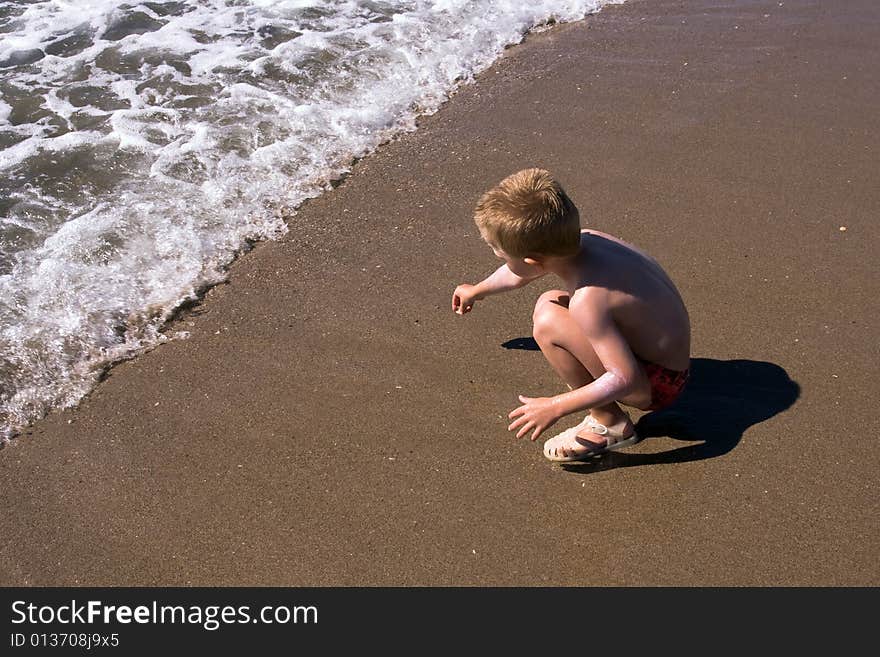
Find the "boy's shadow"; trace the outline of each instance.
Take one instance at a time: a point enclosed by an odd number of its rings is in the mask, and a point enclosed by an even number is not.
[[[665,436],[684,441],[699,442],[653,454],[609,452],[590,461],[562,464],[565,469],[578,472],[599,471],[615,468],[692,461],[720,456],[732,450],[749,427],[770,418],[792,406],[799,396],[800,387],[780,366],[767,362],[744,360],[724,361],[695,357],[691,362],[691,377],[681,397],[669,408],[645,414],[636,424],[636,430],[643,439]],[[519,338],[502,344],[505,348],[534,350],[538,348],[532,339]]]

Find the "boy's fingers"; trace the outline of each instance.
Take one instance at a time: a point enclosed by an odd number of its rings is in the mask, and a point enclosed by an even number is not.
[[[522,427],[520,431],[516,435],[517,438],[520,438],[533,428],[534,422],[530,421]]]
[[[511,418],[516,417],[514,416],[521,415],[524,411],[524,406],[523,408],[522,406],[515,409],[509,413],[508,417]]]
[[[543,430],[540,426],[534,432],[531,437],[531,441],[534,441],[542,434]]]

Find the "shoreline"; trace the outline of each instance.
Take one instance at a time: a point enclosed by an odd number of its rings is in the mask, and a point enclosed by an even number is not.
[[[116,366],[77,408],[51,414],[0,452],[0,486],[9,500],[0,524],[1,585],[877,585],[877,504],[870,499],[879,460],[866,440],[832,451],[821,433],[830,406],[844,418],[836,431],[849,438],[877,425],[866,405],[870,383],[864,366],[873,351],[870,246],[877,233],[876,136],[868,110],[880,94],[869,63],[876,61],[877,11],[866,1],[833,10],[815,2],[742,2],[732,6],[702,2],[627,2],[529,36],[418,125],[359,161],[336,189],[300,206],[284,239],[261,243],[230,266],[229,277],[166,329],[192,333]],[[452,314],[447,305],[454,285],[483,276],[495,266],[470,219],[477,195],[512,171],[536,164],[551,169],[581,209],[586,224],[635,243],[657,258],[681,290],[691,314],[698,381],[691,399],[636,447],[592,465],[561,468],[543,460],[539,445],[509,437],[504,419],[520,394],[553,394],[562,386],[528,344],[536,287],[484,301],[465,319]]]
[[[335,189],[347,176],[352,166],[392,139],[415,129],[418,118],[430,115],[463,85],[467,84],[507,48],[559,21],[569,21],[587,15],[572,8],[542,21],[535,15],[532,28],[527,28],[528,22],[518,22],[516,30],[500,23],[494,36],[477,44],[459,44],[469,56],[451,61],[444,59],[445,83],[441,83],[429,65],[412,88],[422,90],[407,108],[398,101],[396,114],[385,112],[387,124],[380,126],[351,125],[342,132],[361,135],[365,140],[335,145],[336,136],[326,133],[314,144],[318,161],[327,159],[319,152],[324,142],[335,143],[330,148],[349,161],[328,160],[318,169],[308,166],[286,178],[284,185],[272,183],[268,195],[253,213],[238,208],[238,225],[229,224],[225,233],[211,234],[210,229],[194,239],[210,242],[217,239],[226,247],[201,253],[201,270],[164,287],[163,294],[140,296],[133,290],[124,310],[113,322],[113,331],[121,343],[94,337],[64,348],[65,359],[50,347],[34,352],[33,345],[50,341],[52,324],[43,325],[36,314],[30,321],[25,314],[11,328],[20,338],[11,337],[3,359],[11,361],[4,382],[0,382],[0,396],[6,399],[0,406],[0,448],[47,414],[78,405],[104,377],[106,371],[120,362],[135,358],[175,337],[168,327],[202,301],[206,291],[224,279],[226,271],[237,258],[247,254],[255,244],[277,238],[289,228],[291,218],[305,201]],[[58,317],[80,320],[80,334],[89,336],[91,319],[77,313],[83,305],[102,318],[102,311],[92,308],[88,293],[80,299],[76,282],[63,286],[77,297]],[[39,286],[27,280],[27,265],[20,262],[10,270],[12,277],[7,282],[6,291],[19,289],[30,297],[43,294]],[[119,264],[109,260],[103,263],[107,280],[130,278],[141,274],[112,272]],[[112,287],[91,293],[92,298],[112,297],[121,290]],[[178,213],[166,208],[153,210],[153,216],[160,217]],[[248,171],[239,172],[238,184],[247,181],[254,182]],[[381,94],[372,100],[372,107],[382,107]],[[38,364],[30,374],[24,362]],[[573,3],[585,11],[590,2]],[[121,206],[115,209],[124,217],[128,208]],[[141,306],[132,306],[135,298],[141,298]],[[202,217],[215,214],[202,208]],[[64,333],[64,321],[55,328]],[[308,129],[301,138],[308,142]],[[192,268],[177,261],[177,267]],[[603,2],[621,2],[625,0],[599,0]],[[407,90],[399,92],[406,98]]]

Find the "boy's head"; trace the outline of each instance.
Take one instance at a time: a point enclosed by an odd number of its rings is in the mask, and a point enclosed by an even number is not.
[[[559,184],[545,169],[532,168],[520,171],[507,177],[480,198],[475,211],[475,221],[483,237],[488,243],[514,258],[549,256],[570,256],[578,252],[580,241],[580,224],[578,210]]]

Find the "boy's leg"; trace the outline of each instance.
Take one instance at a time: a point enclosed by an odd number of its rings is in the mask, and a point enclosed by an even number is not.
[[[605,369],[589,343],[583,336],[583,332],[572,318],[568,310],[569,296],[566,291],[552,290],[540,295],[533,316],[533,336],[548,362],[568,386],[574,389],[588,384],[603,374]],[[614,401],[609,404],[591,409],[590,414],[599,422],[609,427],[629,418]]]

